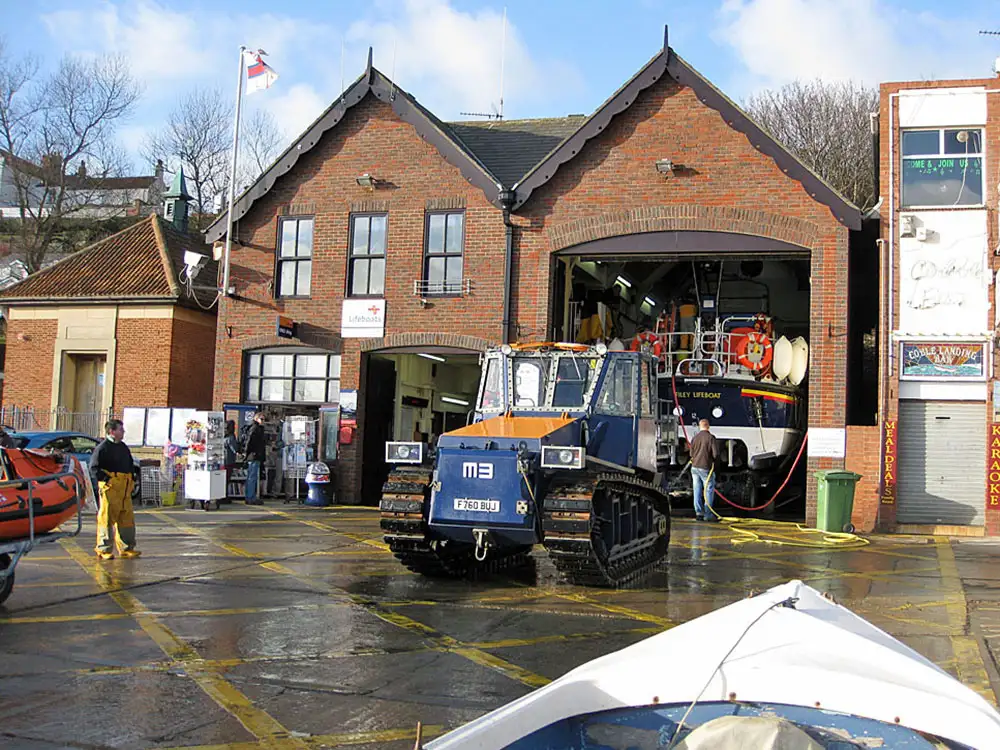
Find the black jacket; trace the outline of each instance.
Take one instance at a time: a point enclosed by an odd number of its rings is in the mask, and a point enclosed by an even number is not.
[[[250,425],[246,435],[245,444],[246,461],[264,461],[266,451],[264,427],[255,422]]]
[[[135,466],[131,452],[124,442],[115,442],[105,438],[97,446],[90,457],[89,466],[91,473],[97,481],[107,481],[110,472],[130,474],[134,473]]]

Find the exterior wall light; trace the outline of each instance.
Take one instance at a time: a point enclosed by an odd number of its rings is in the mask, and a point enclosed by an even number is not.
[[[671,160],[666,158],[656,160],[655,165],[658,172],[668,177],[673,175],[674,166]]]
[[[367,173],[365,173],[355,179],[358,185],[368,190],[374,190],[377,180]]]

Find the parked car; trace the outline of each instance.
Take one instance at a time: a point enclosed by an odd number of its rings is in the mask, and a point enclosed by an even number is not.
[[[17,432],[8,430],[8,434],[14,441],[15,447],[23,449],[46,449],[60,451],[74,456],[86,466],[89,474],[89,461],[92,453],[100,441],[81,432],[65,431],[37,432]],[[133,474],[135,485],[132,495],[132,499],[134,503],[139,501],[141,497],[141,473],[139,461],[133,458],[134,465]],[[98,496],[96,487],[92,486],[94,497]]]

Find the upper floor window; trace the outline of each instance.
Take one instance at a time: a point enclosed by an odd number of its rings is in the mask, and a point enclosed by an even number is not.
[[[464,212],[448,212],[427,214],[425,253],[425,268],[422,293],[428,295],[458,295],[463,293]]]
[[[313,242],[313,218],[282,218],[279,227],[279,245],[277,274],[278,278],[277,297],[306,297],[310,295]]]
[[[983,168],[982,129],[970,128],[950,128],[952,129],[908,130],[901,132],[902,160],[902,206],[907,207],[975,206],[983,204]]]
[[[385,262],[387,238],[387,215],[356,215],[351,217],[351,227],[348,290],[349,296],[380,296],[384,294],[385,284]]]

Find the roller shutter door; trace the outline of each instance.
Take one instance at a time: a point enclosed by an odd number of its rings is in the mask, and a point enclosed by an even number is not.
[[[900,401],[898,428],[897,523],[979,525],[984,523],[986,480],[986,443],[985,404],[960,402]]]

